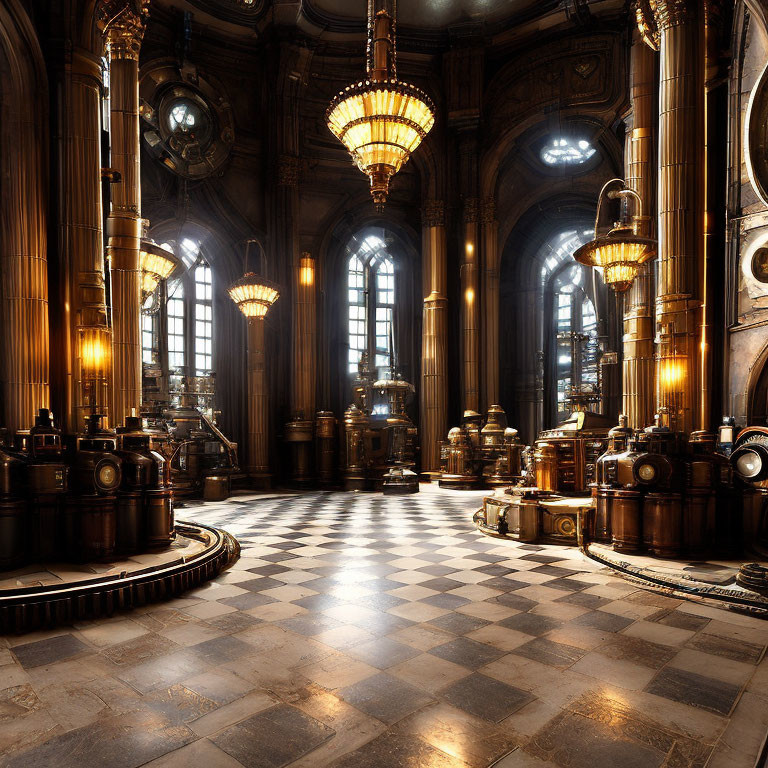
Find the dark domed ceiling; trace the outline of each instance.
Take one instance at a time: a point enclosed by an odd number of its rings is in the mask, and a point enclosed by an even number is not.
[[[557,0],[400,0],[397,7],[398,23],[403,26],[429,28],[443,27],[464,21],[495,23],[523,19],[544,12],[560,4]],[[304,0],[303,5],[307,15],[323,16],[332,24],[341,24],[345,22],[357,24],[366,18],[367,0]]]

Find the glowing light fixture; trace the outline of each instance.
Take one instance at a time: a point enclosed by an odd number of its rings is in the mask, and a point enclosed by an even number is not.
[[[160,282],[170,277],[181,263],[169,249],[163,247],[148,239],[142,239],[141,244],[140,260],[142,275],[142,304],[157,287]]]
[[[309,253],[304,253],[300,259],[299,268],[299,281],[302,286],[312,286],[314,283],[314,260]]]
[[[247,270],[248,253],[251,243],[257,243],[261,249],[262,261],[266,260],[265,255],[260,243],[256,240],[247,240],[245,263],[245,274],[231,285],[228,291],[229,295],[241,311],[247,318],[256,317],[265,317],[269,309],[279,297],[279,287],[273,282],[259,274]]]
[[[573,255],[576,261],[587,266],[603,268],[603,280],[618,293],[626,291],[631,285],[637,275],[639,266],[656,257],[656,240],[638,234],[639,226],[644,220],[642,212],[642,202],[638,194],[620,179],[612,179],[604,185],[599,195],[595,225],[594,239],[577,249]],[[602,204],[605,197],[612,199],[621,199],[621,219],[608,228],[603,227],[601,235],[600,217]],[[635,207],[635,214],[630,218],[627,212],[627,202],[633,200]],[[618,183],[621,187],[608,190],[609,186]]]
[[[349,85],[333,99],[326,113],[326,121],[331,132],[344,144],[358,168],[370,178],[371,194],[377,207],[381,209],[388,195],[390,179],[406,162],[433,126],[435,118],[435,108],[429,97],[421,89],[397,79],[395,37],[396,0],[368,0],[367,79]]]

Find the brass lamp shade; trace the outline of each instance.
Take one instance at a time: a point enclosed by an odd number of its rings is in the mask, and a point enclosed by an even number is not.
[[[141,240],[141,261],[142,281],[141,285],[143,301],[155,290],[160,282],[171,276],[180,263],[172,251],[166,249],[151,241]]]
[[[279,289],[277,285],[263,277],[252,272],[249,272],[231,285],[228,291],[231,298],[246,317],[264,317],[272,305],[279,297]]]
[[[656,257],[656,240],[636,235],[632,227],[616,227],[606,235],[598,237],[577,249],[573,255],[576,261],[587,266],[602,268],[604,281],[618,293],[626,292],[637,275],[639,266]]]
[[[365,80],[347,87],[334,98],[326,113],[326,120],[331,131],[345,146],[359,169],[370,177],[371,193],[375,204],[379,206],[386,202],[390,179],[408,160],[411,154],[420,144],[434,124],[435,109],[429,97],[415,86],[391,78],[383,81]]]

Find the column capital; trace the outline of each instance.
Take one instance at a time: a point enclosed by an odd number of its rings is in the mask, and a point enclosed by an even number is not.
[[[428,227],[440,227],[445,226],[445,204],[443,200],[430,198],[425,200],[421,213],[422,225]]]
[[[299,168],[300,170],[299,159],[296,155],[283,154],[278,157],[277,168],[277,182],[278,186],[282,186],[297,187],[299,180]]]
[[[139,54],[149,12],[149,0],[101,0],[98,7],[98,15],[99,23],[104,33],[106,50],[111,60],[119,59],[138,60]]]
[[[662,31],[694,21],[699,17],[701,0],[647,0],[647,4],[652,10],[658,30]]]
[[[636,0],[634,4],[634,9],[637,27],[638,31],[643,42],[653,50],[658,52],[660,43],[659,36],[659,31],[654,13],[655,8],[655,4],[654,0]]]
[[[480,217],[482,223],[492,223],[496,221],[496,206],[495,199],[491,197],[487,197],[482,200],[482,203]]]
[[[466,223],[474,223],[478,222],[480,213],[480,199],[476,197],[467,197],[464,199],[463,212],[463,221]]]

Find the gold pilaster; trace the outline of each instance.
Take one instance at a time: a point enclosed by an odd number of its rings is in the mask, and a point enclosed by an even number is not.
[[[478,244],[479,236],[479,200],[475,198],[467,198],[464,205],[462,255],[460,270],[461,290],[462,353],[463,357],[462,378],[462,400],[464,410],[480,411],[479,387],[480,310],[479,281],[479,249]]]
[[[315,261],[310,254],[305,252],[294,267],[294,302],[293,327],[292,414],[302,414],[303,419],[312,419],[315,412],[315,390],[317,370],[316,291],[316,276]]]
[[[61,264],[63,272],[60,284],[61,335],[59,380],[61,384],[57,406],[66,432],[83,431],[85,414],[94,411],[109,414],[109,373],[111,357],[110,331],[107,320],[102,223],[100,131],[100,94],[102,82],[99,58],[81,49],[70,51],[68,64],[56,86],[60,113],[57,139],[61,166],[59,177]]]
[[[423,302],[422,359],[422,379],[420,396],[421,472],[435,473],[440,471],[440,441],[443,440],[448,428],[447,407],[447,337],[448,333],[447,300],[447,252],[444,204],[442,200],[427,200],[422,214]]]
[[[483,413],[493,404],[497,403],[499,398],[499,274],[498,223],[496,219],[495,201],[491,198],[484,198],[480,212],[482,252],[481,256],[483,275],[482,297],[483,301],[483,363],[482,368],[483,392],[482,407]]]
[[[654,288],[654,264],[648,263],[641,266],[631,287],[625,296],[623,327],[623,413],[627,415],[629,427],[639,429],[652,424],[655,408],[654,385],[654,315],[653,310]],[[652,221],[651,214],[655,207],[654,133],[654,123],[657,118],[656,109],[656,55],[638,36],[631,48],[631,83],[632,127],[628,137],[626,157],[626,179],[628,186],[635,190],[641,198],[646,215],[639,224],[639,235],[652,236]]]
[[[249,477],[259,485],[268,485],[269,481],[269,417],[267,383],[265,369],[265,317],[249,317],[247,334],[247,419],[248,423],[246,464],[246,470]]]
[[[656,309],[656,407],[672,429],[690,432],[699,419],[701,359],[699,339],[701,310],[700,277],[704,249],[704,14],[700,0],[657,0],[656,9],[660,51],[658,225],[659,252]]]
[[[4,112],[0,124],[0,176],[3,188],[0,197],[0,315],[3,332],[0,362],[0,417],[2,425],[12,431],[32,426],[37,409],[49,406],[49,341],[47,255],[46,187],[44,161],[47,151],[46,123],[41,114],[47,95],[42,89],[33,103],[34,89],[41,86],[20,66],[2,85],[7,97],[3,101]]]
[[[141,220],[139,98],[138,60],[147,12],[145,4],[135,8],[128,4],[111,19],[105,33],[110,69],[110,115],[111,167],[120,173],[121,182],[111,185],[112,203],[107,223],[108,244],[107,249],[111,281],[113,366],[112,413],[114,423],[123,423],[127,416],[138,414],[141,403],[141,275],[140,254]]]

